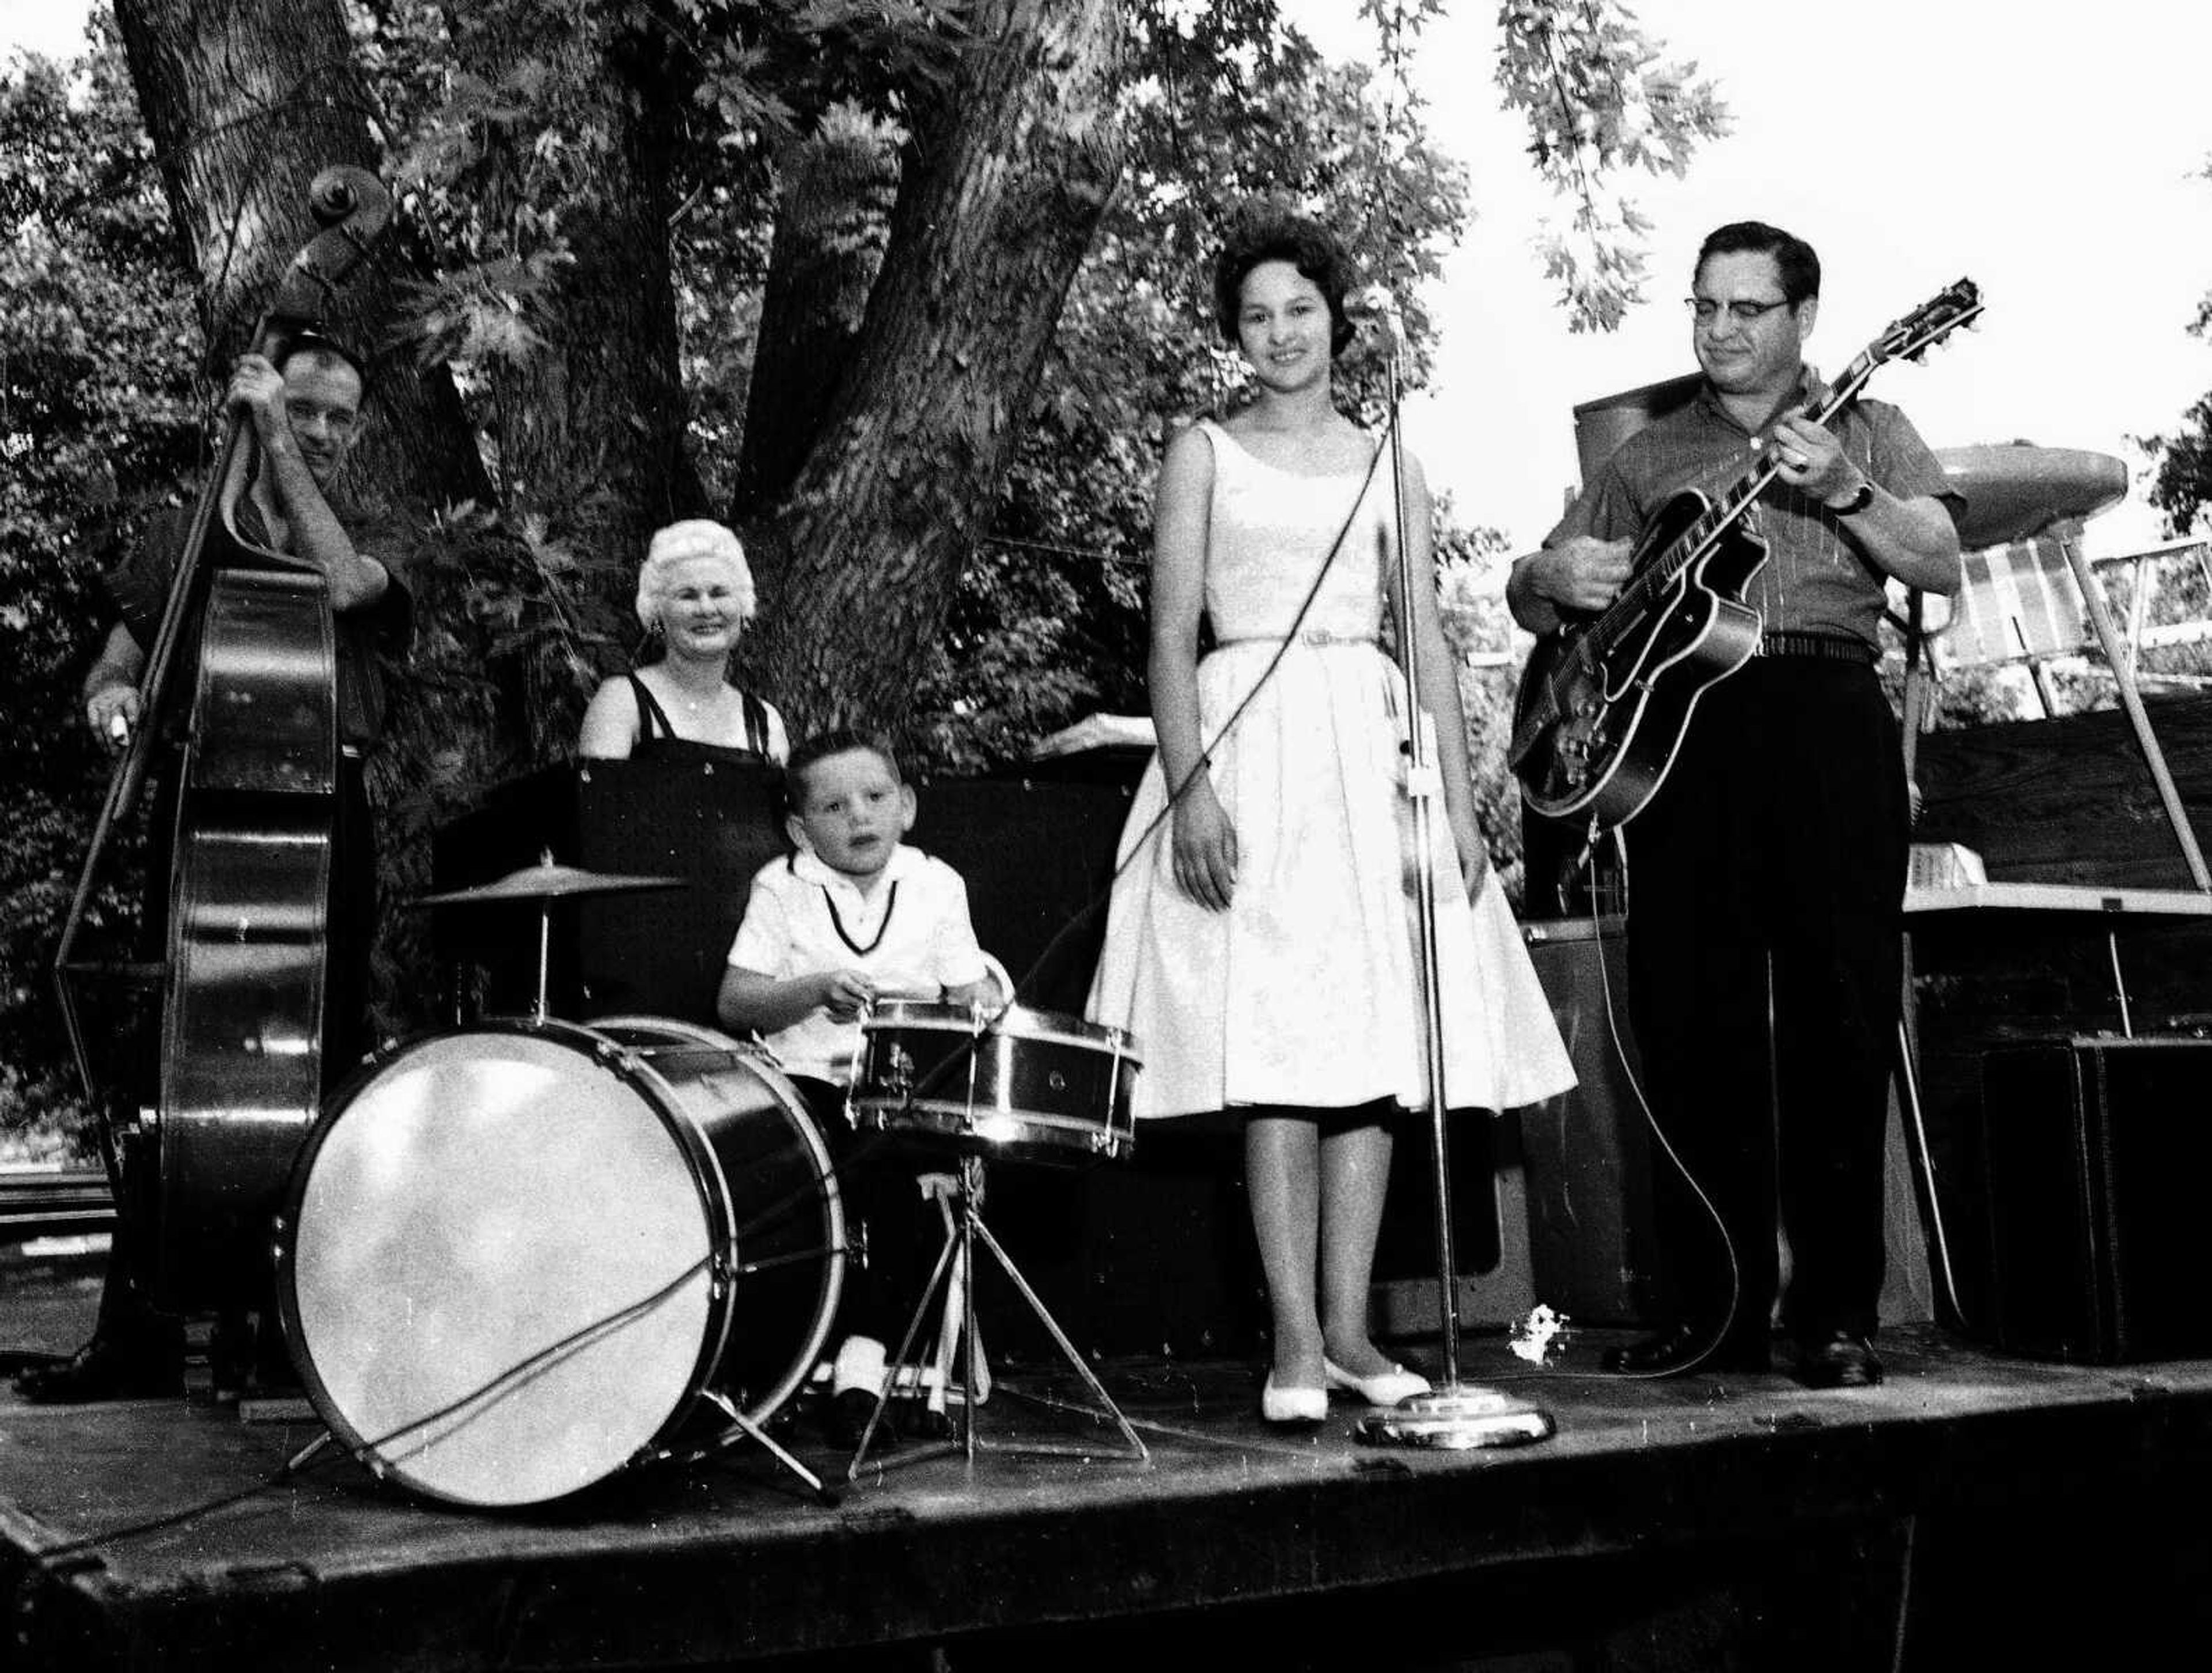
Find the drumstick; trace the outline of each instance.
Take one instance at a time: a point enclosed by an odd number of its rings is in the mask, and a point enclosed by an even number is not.
[[[945,1005],[950,1008],[976,1009],[994,1020],[1010,1007],[1010,1003],[978,1002],[970,1007],[956,1007],[944,998],[945,989],[941,986],[928,988],[889,985],[877,990],[870,1001],[871,1006],[895,1002],[907,1002]]]
[[[873,1002],[939,1002],[944,991],[943,987],[934,985],[927,987],[890,984],[877,989],[872,995]]]

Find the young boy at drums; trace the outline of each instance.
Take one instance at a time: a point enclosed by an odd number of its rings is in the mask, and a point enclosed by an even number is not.
[[[877,1000],[917,1000],[964,1006],[1002,1003],[970,922],[965,885],[950,866],[903,843],[918,807],[888,740],[871,734],[836,730],[803,742],[787,763],[787,830],[796,852],[767,864],[755,877],[719,993],[718,1014],[727,1027],[759,1031],[807,1104],[836,1159],[852,1240],[866,1226],[871,1253],[865,1269],[848,1264],[841,1323],[846,1333],[833,1362],[829,1431],[833,1444],[855,1445],[886,1374],[886,1343],[896,1341],[919,1293],[915,1228],[921,1197],[916,1174],[872,1135],[857,1135],[845,1113],[845,1091],[863,1040],[862,1013]]]

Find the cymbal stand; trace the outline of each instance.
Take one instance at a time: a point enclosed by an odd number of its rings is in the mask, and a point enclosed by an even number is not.
[[[536,992],[532,1019],[543,1024],[550,1016],[550,959],[552,897],[540,897],[538,904],[538,928]],[[541,849],[539,866],[549,868],[556,864],[553,849],[549,846]]]
[[[1435,873],[1435,804],[1443,784],[1435,755],[1434,729],[1420,704],[1419,648],[1413,626],[1416,579],[1408,545],[1400,420],[1399,346],[1395,318],[1384,319],[1389,412],[1387,440],[1393,483],[1398,607],[1397,660],[1407,696],[1407,788],[1412,813],[1418,934],[1436,1212],[1438,1293],[1443,1357],[1441,1378],[1430,1390],[1370,1413],[1354,1426],[1357,1438],[1370,1443],[1453,1451],[1520,1444],[1548,1437],[1555,1427],[1548,1414],[1493,1389],[1462,1383],[1449,1160]]]
[[[848,1480],[857,1480],[894,1391],[899,1385],[933,1301],[959,1309],[961,1318],[963,1396],[956,1433],[951,1439],[912,1448],[872,1461],[878,1471],[958,1452],[971,1467],[978,1452],[986,1451],[1019,1455],[1095,1457],[1105,1448],[1065,1442],[988,1440],[978,1434],[975,1414],[986,1384],[975,1313],[975,1253],[979,1242],[1015,1287],[1097,1402],[1096,1415],[1117,1427],[1122,1445],[1110,1451],[1139,1463],[1147,1462],[1146,1446],[991,1232],[981,1215],[985,1169],[981,1153],[969,1148],[961,1154],[953,1223],[933,1271],[890,1362],[847,1472]],[[957,1260],[960,1275],[956,1303],[951,1279]],[[921,1381],[917,1364],[914,1380]]]
[[[538,976],[532,1019],[542,1024],[550,1017],[550,952],[552,901],[548,898],[540,901],[538,910]]]

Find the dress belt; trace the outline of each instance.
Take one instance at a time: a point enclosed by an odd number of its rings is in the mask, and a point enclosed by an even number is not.
[[[1323,629],[1305,629],[1294,635],[1249,635],[1219,637],[1215,640],[1215,649],[1239,644],[1291,642],[1310,646],[1357,645],[1376,646],[1379,642],[1372,633],[1358,634],[1337,632]]]
[[[1754,654],[1764,656],[1822,660],[1844,662],[1871,667],[1880,660],[1876,648],[1855,637],[1810,632],[1775,630],[1763,633]]]

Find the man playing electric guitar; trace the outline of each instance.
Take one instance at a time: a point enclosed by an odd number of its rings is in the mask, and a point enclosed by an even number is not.
[[[1692,346],[1706,381],[1697,398],[1626,441],[1536,552],[1516,561],[1507,594],[1516,620],[1541,635],[1607,605],[1631,580],[1632,538],[1682,489],[1716,490],[1765,459],[1774,470],[1754,508],[1766,561],[1751,553],[1741,599],[1762,617],[1757,655],[1700,696],[1663,779],[1626,826],[1632,1017],[1662,1133],[1727,1226],[1726,1242],[1680,1171],[1662,1163],[1656,1195],[1671,1317],[1661,1333],[1608,1356],[1610,1368],[1652,1375],[1692,1368],[1764,1371],[1778,1279],[1777,1211],[1793,1255],[1783,1322],[1796,1347],[1795,1375],[1810,1387],[1866,1386],[1881,1378],[1872,1342],[1883,1269],[1882,1132],[1899,993],[1908,818],[1898,727],[1875,673],[1886,577],[1942,594],[1959,586],[1958,501],[1916,430],[1894,407],[1860,398],[1818,424],[1808,417],[1824,397],[1801,356],[1819,311],[1820,262],[1803,240],[1756,222],[1723,226],[1704,241],[1693,276]]]

